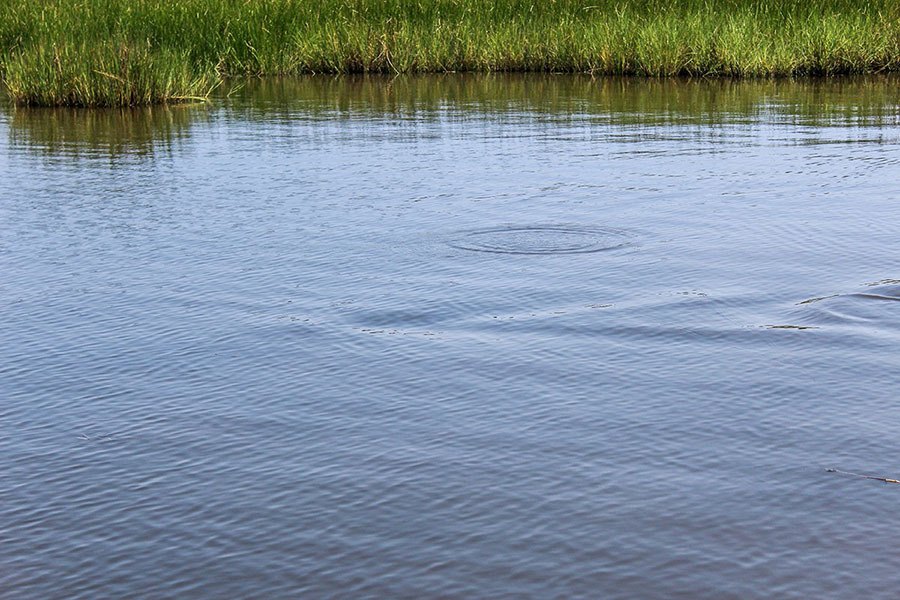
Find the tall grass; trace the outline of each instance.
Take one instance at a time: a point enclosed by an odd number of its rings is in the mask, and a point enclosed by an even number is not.
[[[166,0],[6,0],[0,4],[0,76],[15,102],[23,104],[128,105],[172,101],[204,95],[221,77],[239,75],[278,75],[307,73],[493,71],[547,71],[650,76],[714,76],[747,77],[865,73],[900,70],[900,3],[895,0]]]

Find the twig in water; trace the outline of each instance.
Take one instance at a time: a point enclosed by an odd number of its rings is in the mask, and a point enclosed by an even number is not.
[[[849,472],[844,471],[832,468],[826,469],[827,472],[835,473],[862,478],[880,481],[886,483],[896,484],[900,484],[900,480],[868,475]]]

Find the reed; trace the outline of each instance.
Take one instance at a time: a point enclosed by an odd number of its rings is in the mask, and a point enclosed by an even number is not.
[[[121,106],[176,101],[205,96],[223,77],[329,73],[399,73],[465,71],[537,71],[590,73],[598,75],[758,77],[871,73],[900,70],[900,3],[892,0],[245,0],[7,0],[0,4],[0,76],[15,103],[42,105]]]

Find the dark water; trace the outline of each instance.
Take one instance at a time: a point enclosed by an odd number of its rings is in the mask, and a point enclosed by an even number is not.
[[[895,598],[900,584],[900,554],[896,547],[900,486],[826,472],[826,468],[900,477],[900,191],[900,89],[896,80],[730,83],[594,81],[587,78],[498,76],[376,80],[321,79],[249,84],[206,107],[100,112],[2,109],[0,116],[0,596],[6,598],[790,598]]]

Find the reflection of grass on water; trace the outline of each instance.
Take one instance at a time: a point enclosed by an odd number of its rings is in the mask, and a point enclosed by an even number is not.
[[[817,125],[899,124],[897,91],[900,79],[897,75],[831,78],[773,79],[709,79],[609,77],[599,79],[584,75],[520,74],[516,73],[474,74],[464,74],[387,77],[378,76],[265,78],[243,81],[227,105],[235,109],[251,105],[255,115],[284,111],[286,117],[300,109],[307,114],[393,116],[401,117],[448,113],[459,116],[491,114],[498,118],[507,113],[530,113],[550,116],[598,119],[609,122],[642,124],[693,123],[712,124],[751,120],[761,117]]]
[[[187,137],[191,124],[203,112],[185,106],[174,107],[161,106],[151,107],[90,110],[71,108],[37,109],[21,108],[15,110],[9,123],[10,141],[49,155],[66,154],[73,156],[82,154],[113,157],[128,154],[148,154],[167,149],[178,140]]]
[[[330,119],[352,117],[382,119],[413,124],[438,119],[490,119],[496,121],[529,119],[619,125],[618,133],[662,125],[717,125],[786,122],[818,126],[897,126],[900,122],[897,104],[898,75],[824,79],[685,80],[614,77],[595,79],[585,75],[515,74],[484,74],[265,78],[226,83],[225,88],[238,88],[228,99],[221,98],[221,110],[246,120],[295,121],[298,116]],[[9,112],[8,129],[11,143],[41,154],[108,156],[137,155],[176,150],[179,142],[188,139],[192,126],[207,122],[217,114],[198,104],[95,109],[18,107]],[[414,126],[407,133],[418,136]]]
[[[44,0],[6,0],[0,4],[0,74],[13,99],[20,104],[129,105],[181,100],[204,95],[221,76],[360,72],[555,71],[656,76],[764,76],[861,73],[900,69],[900,3],[891,0],[381,0]]]

